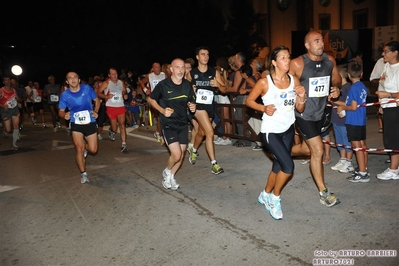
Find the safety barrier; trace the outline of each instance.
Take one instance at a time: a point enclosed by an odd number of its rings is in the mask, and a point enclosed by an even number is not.
[[[253,141],[261,141],[259,134],[256,132],[250,124],[250,122],[259,123],[259,129],[260,127],[260,123],[263,113],[254,110],[248,107],[244,104],[238,104],[234,103],[234,98],[240,94],[234,93],[228,93],[224,95],[227,95],[230,101],[230,104],[226,104],[216,103],[214,106],[214,111],[216,115],[219,119],[216,123],[215,130],[215,134],[224,136],[229,137],[233,139],[243,139]],[[226,133],[223,125],[227,122],[232,124],[232,133]],[[229,117],[224,117],[222,110],[223,106],[229,108]],[[243,129],[243,134],[238,134],[236,128],[242,125]],[[235,118],[240,115],[236,115],[236,112],[240,112],[242,118],[242,119]]]
[[[216,103],[214,108],[215,113],[219,119],[216,123],[215,130],[215,134],[232,138],[233,139],[244,139],[254,141],[261,141],[260,136],[255,131],[252,127],[250,122],[251,118],[261,120],[263,113],[254,110],[248,107],[244,104],[239,104],[233,103],[235,97],[239,94],[235,93],[227,93],[226,96],[228,96],[231,103],[229,104],[224,104]],[[368,98],[368,103],[364,104],[358,105],[358,107],[374,107],[371,111],[366,113],[375,113],[381,103],[389,103],[399,101],[395,99],[391,99],[387,101],[381,102],[369,102],[370,100],[379,98],[372,96]],[[369,148],[365,149],[354,149],[354,151],[359,150],[365,151],[373,153],[380,153],[399,152],[395,150],[375,148]],[[223,124],[226,122],[231,123],[233,129],[231,133],[226,133]],[[229,108],[229,117],[224,117],[221,107],[225,107]],[[236,129],[238,125],[243,125],[243,135],[238,134]],[[242,116],[241,115],[242,119],[236,119],[236,114],[235,110],[241,112]],[[341,144],[337,144],[333,142],[327,142],[332,146],[336,147],[338,146],[345,147]],[[323,142],[327,143],[324,139]]]

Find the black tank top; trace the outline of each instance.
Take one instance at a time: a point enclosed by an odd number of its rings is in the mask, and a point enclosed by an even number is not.
[[[322,119],[328,96],[316,97],[311,95],[317,94],[313,91],[318,89],[314,84],[309,84],[310,79],[314,80],[314,78],[329,77],[329,83],[326,88],[322,88],[327,90],[327,96],[330,90],[332,77],[333,63],[329,59],[327,54],[323,53],[321,61],[314,61],[309,58],[307,54],[301,55],[304,62],[304,68],[300,80],[301,84],[305,87],[307,95],[307,100],[305,109],[303,113],[300,113],[295,110],[295,115],[305,120],[312,121],[318,121]],[[309,92],[310,88],[312,88],[313,92]]]
[[[215,69],[208,66],[208,68],[206,72],[200,72],[198,68],[191,70],[190,74],[192,79],[191,84],[196,86],[196,90],[197,92],[201,89],[213,92],[214,93],[216,88],[211,86],[210,81],[214,79],[216,74],[216,70]],[[212,98],[212,103],[209,104],[213,104],[213,100]],[[197,105],[199,104],[197,100]]]

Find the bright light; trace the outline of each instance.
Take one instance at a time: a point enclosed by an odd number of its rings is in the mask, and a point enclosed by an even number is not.
[[[17,76],[21,75],[22,73],[22,68],[18,65],[14,65],[11,69],[12,73]]]

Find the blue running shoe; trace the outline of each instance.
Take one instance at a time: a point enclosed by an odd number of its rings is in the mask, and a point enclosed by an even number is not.
[[[258,202],[263,205],[264,205],[265,209],[268,211],[270,211],[270,193],[267,193],[263,190],[260,194],[258,198]]]
[[[283,215],[281,207],[281,198],[276,199],[275,200],[271,194],[270,199],[270,214],[274,219],[279,220],[283,218]]]

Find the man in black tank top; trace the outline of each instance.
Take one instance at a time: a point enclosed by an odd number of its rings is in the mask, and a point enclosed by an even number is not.
[[[327,98],[337,99],[340,94],[341,79],[334,58],[324,53],[324,41],[322,35],[316,31],[311,31],[305,37],[304,43],[307,50],[307,53],[290,61],[290,69],[289,73],[299,78],[307,93],[307,101],[305,109],[302,113],[296,112],[296,124],[301,135],[304,141],[300,144],[294,145],[292,151],[292,156],[307,155],[311,155],[310,164],[310,170],[320,194],[320,202],[328,207],[334,206],[341,201],[329,192],[325,184],[324,177],[324,169],[322,161],[324,150],[324,145],[321,136],[321,130],[323,123],[322,118],[326,104]]]
[[[192,165],[196,163],[197,151],[205,136],[205,147],[211,163],[211,172],[214,174],[219,174],[224,172],[223,168],[217,163],[215,155],[214,136],[214,130],[212,126],[212,122],[214,115],[214,96],[215,88],[221,85],[215,80],[221,80],[220,73],[214,69],[208,66],[209,56],[209,48],[202,46],[196,49],[196,58],[198,62],[198,66],[187,75],[187,78],[191,83],[196,93],[196,112],[194,116],[200,126],[195,137],[194,145],[189,148],[189,161]]]

